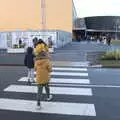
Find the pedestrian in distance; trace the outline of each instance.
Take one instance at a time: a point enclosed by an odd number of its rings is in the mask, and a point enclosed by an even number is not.
[[[28,47],[27,50],[27,52],[24,59],[24,65],[27,67],[28,71],[28,83],[30,86],[31,82],[32,82],[36,81],[34,79],[34,59],[35,57],[33,53],[33,48],[32,47]]]
[[[46,92],[47,99],[45,100],[50,101],[52,99],[52,95],[50,95],[50,93],[49,82],[51,77],[50,74],[52,71],[52,65],[47,53],[48,52],[42,51],[39,53],[40,54],[36,56],[35,63],[36,79],[37,86],[38,90],[37,95],[37,109],[40,109],[41,107],[41,101],[43,88],[45,88]]]
[[[107,43],[109,47],[111,44],[111,37],[108,33],[107,38]]]
[[[22,42],[21,38],[20,40],[19,38],[19,48],[21,48]]]
[[[38,38],[36,36],[33,40],[33,47],[35,48],[37,44],[38,40]]]
[[[53,42],[51,37],[49,37],[48,40],[48,47],[51,48],[53,47]]]

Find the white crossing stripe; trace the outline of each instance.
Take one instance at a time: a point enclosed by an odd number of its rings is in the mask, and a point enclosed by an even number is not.
[[[52,72],[51,76],[52,75],[59,75],[72,76],[88,76],[88,73],[79,73],[67,72]]]
[[[69,83],[74,84],[72,83],[85,84],[90,84],[90,80],[88,79],[72,79],[58,78],[51,78],[50,83]],[[18,80],[18,81],[27,82],[28,81],[27,77],[23,77]],[[36,78],[34,78],[35,80],[36,82]]]
[[[56,70],[61,70],[68,71],[66,70],[73,71],[87,71],[87,68],[75,68],[63,67],[65,68],[59,67],[54,67],[51,69]]]
[[[88,96],[92,96],[92,89],[90,88],[73,88],[67,87],[69,88],[65,87],[50,87],[50,93],[53,94],[57,94],[72,95],[82,95],[86,96],[84,95]],[[33,86],[21,85],[12,85],[8,86],[8,87],[4,89],[4,91],[11,92],[16,92],[31,93],[37,93],[37,86]],[[45,93],[45,91],[43,88],[43,93]]]
[[[88,76],[88,73],[80,73],[68,72],[52,72],[51,75],[59,75],[72,76]],[[36,74],[36,73],[37,72],[33,73]]]
[[[62,66],[67,67],[69,67],[67,66],[72,67],[88,67],[89,66],[89,62],[71,62],[67,61],[65,62],[56,62],[52,63],[53,66],[57,66],[62,67],[60,66],[64,67]]]
[[[36,101],[25,100],[15,99],[8,99],[0,98],[0,109],[5,110],[20,111],[29,112],[42,113],[55,114],[72,115],[89,116],[96,116],[96,113],[94,104],[87,104],[77,103],[73,103],[57,102],[41,102],[42,104],[42,108],[39,110],[38,111],[35,107],[36,105]]]
[[[120,88],[120,86],[118,85],[99,85],[93,84],[85,85],[81,84],[83,85],[79,84],[64,84],[66,83],[62,84],[52,83],[52,85],[58,85],[64,87],[65,86],[66,87],[70,87],[68,86],[73,87],[84,87],[97,88]]]

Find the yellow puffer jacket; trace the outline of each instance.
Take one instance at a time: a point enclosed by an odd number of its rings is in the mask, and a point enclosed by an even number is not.
[[[50,74],[51,71],[52,73],[52,65],[49,59],[38,59],[40,60],[36,60],[35,63],[36,77],[36,83],[39,84],[44,84],[48,83],[51,77]]]
[[[48,46],[47,46],[42,43],[43,44],[39,44],[35,47],[37,48],[34,48],[34,53],[36,56],[42,51],[50,52],[49,51],[49,50]]]

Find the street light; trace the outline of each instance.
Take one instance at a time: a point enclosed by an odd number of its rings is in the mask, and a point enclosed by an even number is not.
[[[118,39],[117,36],[118,28],[120,23],[120,19],[116,19],[115,22],[115,34],[116,32],[115,37],[116,41]]]
[[[115,29],[115,40],[117,40],[117,24],[116,22]]]
[[[41,26],[43,38],[45,36],[46,24],[46,1],[45,0],[41,0]]]

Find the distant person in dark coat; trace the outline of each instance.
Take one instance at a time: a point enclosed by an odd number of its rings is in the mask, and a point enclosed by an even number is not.
[[[110,47],[111,43],[111,36],[109,35],[107,35],[107,43]]]
[[[19,48],[21,48],[22,42],[21,38],[20,40],[19,38]]]
[[[33,44],[34,48],[36,47],[38,40],[38,38],[36,36],[33,40]]]
[[[35,57],[33,53],[33,48],[32,47],[28,47],[27,50],[27,52],[24,59],[24,64],[28,69],[28,84],[32,84],[30,83],[35,81],[34,78],[34,57]]]

